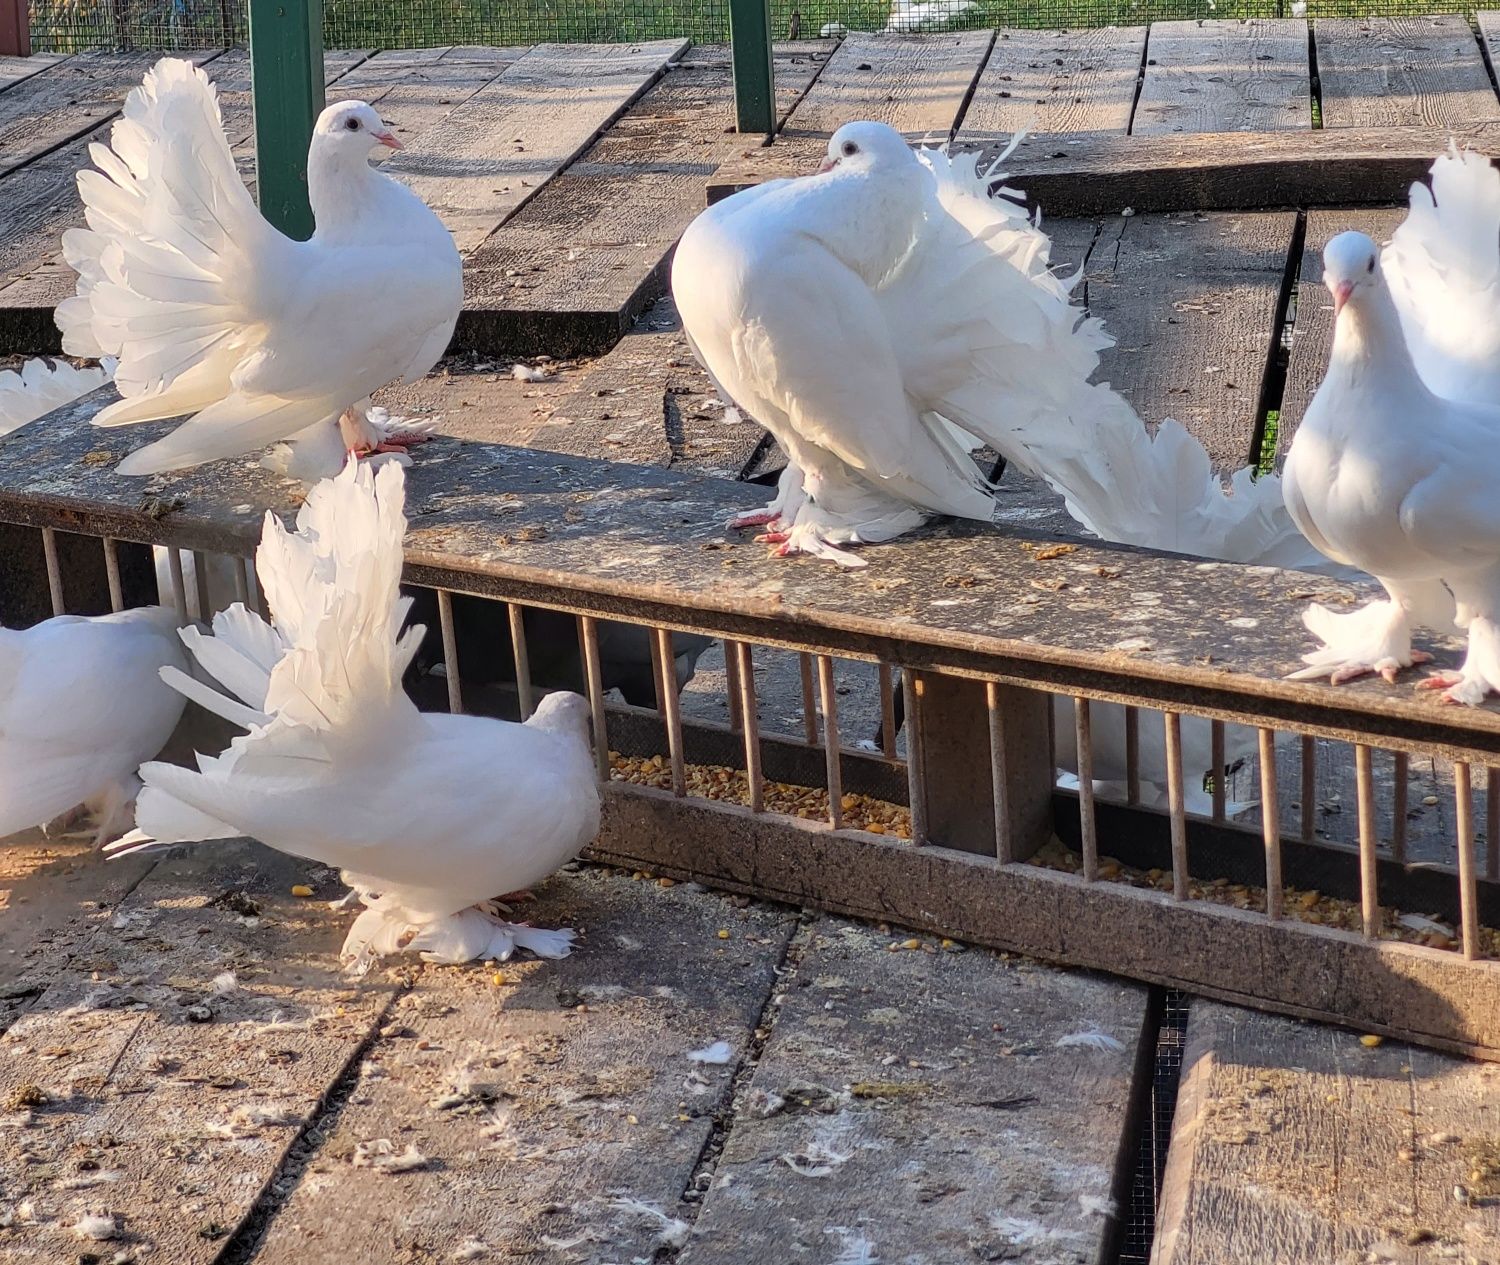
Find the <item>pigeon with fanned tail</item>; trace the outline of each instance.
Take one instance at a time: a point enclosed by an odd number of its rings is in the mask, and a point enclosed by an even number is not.
[[[131,825],[131,807],[138,791],[137,766],[157,755],[168,741],[184,709],[184,699],[159,678],[163,667],[181,671],[187,664],[177,636],[175,612],[151,606],[98,617],[58,616],[23,630],[0,629],[0,837],[47,823],[82,806],[96,814],[98,843],[115,836]]]
[[[1411,646],[1411,624],[1436,622],[1433,612],[1456,608],[1455,622],[1467,631],[1468,650],[1461,672],[1429,676],[1421,685],[1445,688],[1447,701],[1475,704],[1500,686],[1500,504],[1494,492],[1500,484],[1500,405],[1441,398],[1425,383],[1411,352],[1375,243],[1363,233],[1347,232],[1333,238],[1324,251],[1324,280],[1334,298],[1335,330],[1329,368],[1294,438],[1282,477],[1288,509],[1309,540],[1329,557],[1367,571],[1385,586],[1390,599],[1341,616],[1314,605],[1304,618],[1325,644],[1298,676],[1330,675],[1335,683],[1373,671],[1393,680],[1398,670],[1429,657]]]
[[[1153,435],[1119,394],[1090,380],[1110,336],[1070,300],[1070,286],[1049,267],[1050,242],[995,170],[978,171],[976,156],[910,150],[899,134],[880,123],[851,123],[835,132],[820,173],[745,190],[713,206],[689,227],[673,260],[673,289],[691,346],[723,394],[771,430],[791,460],[771,505],[734,525],[765,524],[780,553],[809,552],[852,566],[864,561],[840,546],[893,539],[937,513],[988,521],[995,512],[995,490],[970,455],[986,444],[1021,471],[1046,480],[1081,524],[1107,540],[1242,561],[1291,566],[1321,563],[1287,518],[1276,481],[1242,470],[1226,488],[1197,440],[1175,422],[1165,421]]]
[[[64,256],[79,275],[77,293],[56,310],[66,352],[120,358],[114,381],[123,398],[94,419],[104,427],[193,415],[172,433],[125,458],[118,468],[124,474],[149,474],[247,453],[296,437],[311,444],[338,428],[333,474],[347,451],[398,453],[424,436],[388,431],[369,416],[369,396],[392,380],[416,381],[436,363],[448,345],[462,301],[461,263],[450,234],[418,196],[368,163],[373,146],[401,146],[371,106],[354,100],[330,106],[318,118],[308,154],[308,185],[317,230],[308,242],[293,241],[266,223],[244,187],[225,138],[214,88],[203,71],[181,59],[162,59],[129,95],[107,145],[89,146],[95,166],[78,177],[88,225],[63,235]]]
[[[353,460],[337,478],[316,485],[299,512],[295,534],[268,514],[256,560],[260,580],[276,618],[274,628],[237,603],[214,618],[212,637],[187,628],[182,634],[199,666],[227,690],[223,694],[178,670],[163,673],[170,684],[211,711],[249,730],[218,757],[200,757],[195,770],[155,762],[142,767],[136,830],[113,848],[121,854],[152,845],[248,836],[286,853],[338,867],[365,908],[348,932],[343,954],[359,969],[383,954],[409,949],[443,962],[506,957],[519,945],[545,957],[567,954],[573,933],[541,930],[500,920],[491,898],[526,889],[576,855],[598,832],[600,812],[586,701],[574,693],[548,694],[525,725],[465,715],[419,713],[402,689],[402,677],[424,634],[420,625],[400,631],[410,603],[398,597],[404,532],[404,470],[393,462],[377,470]]]

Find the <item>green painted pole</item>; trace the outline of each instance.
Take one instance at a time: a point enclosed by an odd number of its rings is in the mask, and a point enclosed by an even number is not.
[[[301,241],[311,236],[314,226],[307,188],[306,157],[314,123],[325,104],[322,29],[322,0],[249,0],[250,49],[255,128],[258,201],[264,215],[276,228]]]
[[[776,120],[771,25],[770,0],[731,0],[729,5],[737,131],[744,133],[774,134]]]

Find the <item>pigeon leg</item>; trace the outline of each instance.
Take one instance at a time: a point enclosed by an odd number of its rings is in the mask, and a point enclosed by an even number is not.
[[[1468,626],[1468,646],[1464,662],[1458,672],[1438,672],[1417,683],[1417,688],[1425,690],[1443,689],[1443,703],[1478,707],[1491,692],[1500,692],[1500,624],[1488,617],[1474,616]]]
[[[347,452],[362,458],[378,454],[394,454],[405,456],[409,448],[428,441],[434,436],[419,426],[398,427],[383,408],[366,410],[356,405],[346,409],[338,421]]]
[[[1409,617],[1404,607],[1393,599],[1374,602],[1354,612],[1340,614],[1314,603],[1304,612],[1303,622],[1323,643],[1321,648],[1302,657],[1307,667],[1291,674],[1289,679],[1327,678],[1334,686],[1375,672],[1392,684],[1402,668],[1429,661],[1432,655],[1412,648]]]
[[[727,521],[727,527],[732,530],[739,530],[751,527],[778,523],[780,519],[780,511],[774,503],[761,510],[750,512],[732,517]]]

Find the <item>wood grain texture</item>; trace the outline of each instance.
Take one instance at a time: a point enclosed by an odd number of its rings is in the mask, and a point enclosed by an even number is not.
[[[1491,66],[1500,52],[1500,11],[1479,11],[1474,15],[1479,28],[1480,38],[1488,55]]]
[[[9,55],[0,56],[0,91],[4,91],[63,60],[68,54],[54,53],[34,53],[25,57]]]
[[[1348,1026],[1500,1061],[1500,962],[1464,962],[1457,953],[1382,941],[1289,919],[1274,924],[1254,913],[1111,882],[1086,883],[1078,876],[1029,865],[1000,866],[995,860],[936,847],[918,848],[854,831],[830,831],[827,826],[615,783],[606,792],[604,829],[591,855],[612,864],[633,866],[850,916],[879,919],[944,936],[1175,987],[1235,1003]]]
[[[855,1260],[921,1262],[1105,1259],[1120,1160],[1133,1158],[1124,1138],[1146,1008],[1145,989],[981,952],[889,951],[904,936],[832,918],[816,922],[794,977],[783,980],[778,1016],[749,1088],[748,1107],[735,1122],[682,1265],[758,1265],[763,1262]],[[1057,1045],[1081,1030],[1098,1030],[1120,1045],[1109,1051]],[[862,1239],[871,1254],[853,1254]]]
[[[114,117],[129,90],[135,86],[159,55],[148,53],[81,53],[59,62],[0,93],[0,178],[52,149]],[[217,51],[185,54],[199,64],[213,60]]]
[[[1319,19],[1313,24],[1319,72],[1322,124],[1325,129],[1422,125],[1437,127],[1500,120],[1500,108],[1481,53],[1467,19],[1460,15]]]
[[[321,870],[247,844],[206,846],[183,859],[164,860],[123,900],[0,1041],[0,1098],[27,1123],[0,1131],[0,1155],[12,1208],[28,1200],[34,1212],[6,1230],[6,1251],[20,1258],[75,1260],[88,1241],[71,1228],[85,1212],[112,1218],[116,1239],[183,1265],[208,1265],[251,1209],[301,1128],[371,1032],[391,994],[373,978],[357,983],[341,973],[335,955],[347,916],[333,915],[324,901],[299,901],[288,893],[293,882],[309,882],[329,896],[338,892]]]
[[[478,1244],[471,1259],[548,1258],[598,1264],[653,1257],[662,1222],[611,1207],[617,1197],[641,1200],[676,1217],[717,1113],[728,1110],[734,1070],[745,1057],[795,924],[793,912],[760,907],[737,911],[719,897],[682,889],[671,891],[590,870],[554,878],[528,916],[542,925],[587,927],[586,940],[563,962],[506,962],[499,987],[484,969],[428,971],[396,1009],[385,1031],[363,1060],[348,1104],[254,1257],[264,1265],[302,1265],[310,1259],[450,1259],[466,1241]],[[394,1176],[350,1165],[356,1146],[381,1138],[416,1147],[429,1163],[419,1170]],[[731,1046],[728,1064],[694,1064],[686,1055],[722,1040]]]
[[[959,140],[976,140],[987,134],[1011,135],[1024,128],[1035,134],[1120,135],[1128,131],[1146,40],[1145,26],[1069,31],[1000,29],[958,131]]]
[[[1411,1265],[1447,1260],[1500,1260],[1500,1204],[1495,1157],[1500,1151],[1500,1066],[1475,1064],[1395,1043],[1366,1049],[1356,1034],[1206,1002],[1196,1002],[1190,1014],[1182,1080],[1158,1219],[1153,1265],[1326,1265],[1332,1261],[1375,1260]]]
[[[463,254],[472,250],[590,144],[687,46],[686,40],[668,40],[636,45],[537,45],[451,113],[439,132],[430,132],[387,162],[386,169],[401,177],[445,221]]]
[[[588,151],[469,256],[466,269],[466,310],[455,339],[459,346],[481,351],[563,356],[603,353],[616,343],[649,302],[666,288],[666,262],[679,236],[702,209],[702,184],[741,141],[733,131],[733,90],[728,48],[711,46],[692,50],[624,113]],[[827,54],[815,44],[781,45],[776,56],[777,81],[785,115],[816,76]]]
[[[1306,23],[1299,19],[1260,18],[1247,20],[1164,21],[1151,26],[1140,96],[1131,126],[1131,134],[1265,132],[1311,128],[1311,87]]]
[[[1292,213],[1222,214],[1143,215],[1106,221],[1085,270],[1085,299],[1091,312],[1104,319],[1117,344],[1103,354],[1098,379],[1110,382],[1148,423],[1175,416],[1203,443],[1217,466],[1237,470],[1251,459],[1263,382],[1278,332],[1277,317],[1296,221]]]
[[[1277,460],[1284,460],[1306,410],[1321,383],[1331,350],[1333,327],[1331,298],[1322,283],[1322,252],[1328,241],[1343,230],[1365,231],[1378,242],[1386,242],[1405,217],[1405,208],[1379,210],[1315,211],[1308,214],[1296,294],[1290,351],[1285,385],[1280,406],[1277,440]]]
[[[1486,152],[1500,148],[1500,124],[1472,123],[1435,128],[1427,126],[1300,130],[1270,133],[1216,133],[1129,137],[1043,137],[1023,146],[1006,164],[1013,180],[1053,215],[1116,214],[1126,207],[1136,210],[1220,209],[1391,204],[1404,201],[1410,184],[1423,176],[1450,139]],[[738,149],[709,182],[705,195],[710,204],[735,191],[767,180],[814,171],[822,149],[812,144],[787,142]],[[960,142],[957,147],[996,152],[995,142]]]
[[[986,30],[915,36],[849,34],[820,73],[816,83],[792,113],[783,130],[784,137],[825,140],[847,121],[870,120],[886,123],[913,140],[943,141],[951,136],[959,120],[960,113],[990,49],[994,34]]]

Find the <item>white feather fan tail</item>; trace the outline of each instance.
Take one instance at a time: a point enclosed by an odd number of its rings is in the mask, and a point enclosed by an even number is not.
[[[274,628],[238,602],[214,617],[212,638],[188,627],[180,634],[200,666],[226,689],[223,693],[179,671],[163,671],[166,682],[207,709],[250,730],[219,757],[200,757],[197,772],[157,763],[142,766],[137,834],[122,842],[123,849],[238,834],[217,820],[246,792],[247,780],[231,776],[249,771],[273,775],[330,763],[335,753],[357,752],[370,735],[388,736],[394,728],[417,723],[417,712],[402,689],[402,677],[425,632],[421,626],[399,631],[411,603],[398,597],[404,534],[404,471],[394,462],[375,470],[353,459],[338,477],[316,485],[300,509],[294,533],[268,512],[257,557],[257,574],[276,619]]]
[[[953,156],[930,148],[919,153],[935,179],[937,201],[954,229],[934,234],[904,263],[888,288],[908,323],[923,322],[896,345],[919,348],[938,402],[932,425],[949,424],[995,449],[1025,472],[1040,477],[1065,498],[1070,515],[1103,540],[1230,560],[1300,568],[1324,562],[1303,539],[1284,509],[1278,479],[1242,470],[1225,486],[1200,443],[1175,421],[1164,420],[1153,436],[1124,399],[1106,385],[1089,381],[1111,339],[1098,319],[1089,317],[1070,300],[1073,279],[1061,279],[1051,268],[1049,239],[1018,204],[1019,191],[995,186],[1003,179],[994,166],[980,174],[975,154]],[[949,380],[933,384],[932,346],[979,348],[966,359],[937,367]],[[934,284],[950,299],[940,304],[923,298]],[[952,304],[953,294],[973,296],[968,304]]]
[[[162,58],[128,96],[109,143],[89,146],[97,170],[85,169],[77,178],[89,227],[70,229],[63,236],[64,256],[78,274],[77,294],[60,305],[56,314],[65,350],[75,355],[118,355],[116,382],[124,399],[100,414],[100,425],[149,420],[195,412],[223,398],[243,348],[238,345],[244,327],[256,319],[256,278],[272,255],[293,245],[265,222],[245,189],[224,136],[215,88],[201,69],[182,59]]]
[[[68,404],[109,382],[112,365],[78,368],[65,361],[52,361],[36,358],[25,361],[18,371],[12,370],[0,372],[0,435],[5,435],[32,421]]]
[[[1411,185],[1408,215],[1382,253],[1381,266],[1399,310],[1405,338],[1422,379],[1434,393],[1452,400],[1492,403],[1500,396],[1500,175],[1486,155],[1458,149],[1450,143],[1449,152],[1433,162],[1429,183]]]

